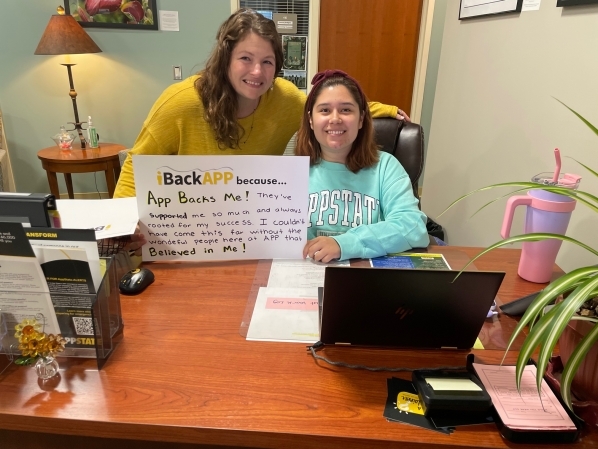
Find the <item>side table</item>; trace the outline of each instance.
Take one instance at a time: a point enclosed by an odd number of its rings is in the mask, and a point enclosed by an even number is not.
[[[67,187],[69,199],[74,199],[71,173],[86,173],[104,171],[108,190],[109,197],[113,198],[116,182],[120,174],[120,165],[118,153],[127,147],[119,144],[109,143],[100,143],[99,148],[87,148],[81,151],[80,144],[74,144],[72,150],[62,150],[55,146],[42,149],[37,154],[42,163],[42,167],[46,170],[51,193],[58,199],[60,195],[56,173],[63,173]]]

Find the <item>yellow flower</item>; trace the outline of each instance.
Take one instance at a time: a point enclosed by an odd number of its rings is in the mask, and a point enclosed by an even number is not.
[[[20,343],[19,348],[22,352],[23,356],[36,357],[41,354],[44,347],[44,343],[43,340],[32,339],[25,343]]]
[[[48,353],[53,356],[58,353],[63,352],[65,347],[66,341],[61,334],[55,335],[49,333],[47,340],[46,348]]]
[[[14,336],[22,342],[26,342],[35,337],[40,333],[42,329],[42,325],[35,319],[25,319],[15,326],[16,332]]]
[[[58,353],[63,352],[65,348],[66,341],[61,334],[47,334],[41,331],[41,324],[34,319],[25,319],[15,327],[16,331],[15,336],[19,341],[18,349],[22,351],[22,356],[32,358],[54,356]]]

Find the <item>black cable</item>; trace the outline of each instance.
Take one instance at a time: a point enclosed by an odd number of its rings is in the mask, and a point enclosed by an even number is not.
[[[99,191],[99,189],[97,183],[97,176],[96,178],[97,172],[94,172],[94,179],[96,190],[96,191],[98,194],[99,199],[102,199],[101,194]]]
[[[351,369],[359,369],[377,372],[379,371],[398,372],[412,372],[418,370],[463,370],[467,368],[464,366],[446,366],[430,368],[407,368],[401,367],[397,368],[383,367],[372,367],[361,365],[350,364],[343,362],[332,361],[325,357],[316,354],[316,352],[324,346],[323,342],[319,341],[312,345],[307,347],[316,361],[317,360],[321,360],[331,365],[343,367]]]

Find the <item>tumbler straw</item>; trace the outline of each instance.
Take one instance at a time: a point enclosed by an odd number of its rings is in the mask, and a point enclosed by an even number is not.
[[[561,161],[560,152],[558,148],[554,148],[554,153],[556,162],[556,166],[554,174],[552,181],[553,184],[556,185],[558,184],[561,167]]]

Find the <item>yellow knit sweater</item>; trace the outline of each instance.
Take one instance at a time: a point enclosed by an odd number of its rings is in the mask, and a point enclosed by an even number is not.
[[[181,82],[168,87],[153,105],[139,135],[122,168],[114,196],[115,198],[135,196],[135,187],[131,155],[282,155],[290,139],[299,129],[306,97],[293,83],[277,77],[273,89],[262,96],[257,109],[249,116],[238,120],[239,124],[246,130],[237,149],[220,149],[212,130],[203,118],[204,109],[194,85],[197,74]],[[371,102],[370,107],[373,117],[395,117],[398,111],[397,107]]]

